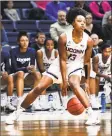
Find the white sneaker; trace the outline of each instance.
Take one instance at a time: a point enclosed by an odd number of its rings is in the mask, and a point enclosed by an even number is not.
[[[21,108],[19,109],[16,111],[15,111],[8,116],[5,122],[7,125],[11,125],[14,124],[14,121],[18,121],[17,120],[22,112],[23,111],[25,110],[22,108]]]
[[[6,106],[6,109],[8,109],[12,111],[15,111],[17,109],[10,103],[9,102]]]
[[[96,125],[100,124],[100,121],[98,117],[98,113],[97,113],[93,111],[94,112],[92,112],[88,115],[88,119],[85,124],[88,125],[92,126],[90,125]]]
[[[41,104],[33,104],[31,109],[34,111],[39,110],[41,110],[42,109],[40,105]]]
[[[44,95],[40,95],[39,103],[42,110],[48,110],[49,108],[47,97]]]
[[[101,108],[101,104],[99,103],[97,99],[95,100],[90,100],[91,105],[92,109],[97,109]]]

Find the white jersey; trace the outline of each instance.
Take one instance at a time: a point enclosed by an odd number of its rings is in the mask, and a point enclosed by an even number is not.
[[[103,73],[101,74],[111,75],[111,54],[107,61],[106,63],[103,63],[102,59],[102,55],[103,54],[99,53],[97,55],[99,59],[98,66],[98,72]]]
[[[73,29],[71,29],[65,33],[67,37],[66,49],[67,57],[67,61],[66,61],[68,66],[72,64],[75,64],[76,68],[77,67],[83,68],[84,58],[86,47],[87,49],[88,34],[87,35],[84,31],[83,34],[83,38],[81,42],[77,44],[73,41],[72,37],[72,33]],[[57,60],[59,61],[59,60],[59,56],[55,62],[53,63],[59,64],[59,62],[58,63]]]
[[[51,55],[51,56],[49,59],[46,55],[45,48],[42,48],[41,50],[43,54],[43,63],[46,71],[48,69],[51,64],[52,64],[53,60],[55,60],[56,56],[55,58],[55,51],[57,50],[53,49]]]
[[[84,31],[83,34],[83,38],[81,42],[77,44],[73,41],[72,36],[72,30],[71,30],[67,32],[66,31],[67,41],[66,45],[67,55],[67,63],[80,63],[80,64],[84,62],[84,57],[85,51],[87,47],[87,44],[88,36]]]
[[[83,38],[81,42],[77,44],[73,41],[72,36],[72,32],[73,30],[71,29],[65,33],[67,38],[66,48],[67,58],[66,62],[67,64],[67,68],[66,73],[67,71],[66,77],[68,81],[68,78],[72,75],[76,75],[80,77],[81,80],[81,74],[84,64],[84,59],[85,51],[87,47],[88,36],[84,31],[83,34]],[[42,74],[45,75],[46,75],[52,78],[53,79],[53,83],[60,83],[62,82],[62,78],[60,68],[59,55],[53,62],[50,66],[47,71]]]

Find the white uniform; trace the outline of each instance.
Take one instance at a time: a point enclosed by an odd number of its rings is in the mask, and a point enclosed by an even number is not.
[[[42,48],[41,50],[43,54],[43,63],[46,71],[48,69],[51,64],[52,64],[56,57],[55,56],[56,49],[53,49],[51,55],[51,57],[49,58],[47,57],[45,52],[45,48]]]
[[[99,53],[97,55],[99,59],[98,66],[98,72],[106,75],[111,75],[111,54],[107,61],[106,63],[103,63],[102,59],[102,55],[103,54]],[[105,81],[104,78],[100,78],[100,81],[103,82]]]
[[[67,62],[67,78],[72,75],[78,75],[81,79],[81,73],[84,63],[84,59],[85,51],[87,47],[87,44],[88,36],[84,31],[83,34],[83,38],[81,42],[77,44],[73,41],[72,36],[72,29],[71,29],[65,33],[67,37],[66,49],[67,57],[66,64]],[[61,83],[62,81],[62,79],[60,70],[59,55],[50,66],[48,70],[44,73],[42,74],[47,75],[53,79],[53,83]]]

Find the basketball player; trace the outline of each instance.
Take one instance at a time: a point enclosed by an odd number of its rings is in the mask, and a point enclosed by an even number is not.
[[[91,105],[93,109],[99,109],[101,106],[99,102],[98,103],[97,92],[96,84],[95,77],[96,79],[96,74],[93,70],[93,66],[92,65],[93,61],[93,57],[99,53],[100,51],[99,46],[98,48],[99,39],[97,34],[93,34],[90,36],[93,41],[93,45],[91,58],[90,63],[91,61],[91,68],[89,82],[89,92],[88,92]],[[85,83],[85,78],[84,75],[85,77],[84,71],[84,69],[82,73],[81,83]]]
[[[17,109],[12,105],[11,101],[12,101],[13,88],[14,88],[13,80],[13,76],[11,74],[10,76],[11,68],[9,60],[10,56],[8,52],[4,51],[1,49],[1,72],[0,76],[1,82],[1,88],[7,87],[7,94],[8,98],[7,96],[7,102],[6,109],[10,109],[8,110],[13,111]]]
[[[76,96],[77,96],[86,109],[88,114],[88,119],[86,123],[88,125],[94,125],[99,123],[98,116],[95,114],[90,106],[89,101],[85,93],[80,87],[81,72],[85,62],[89,69],[90,67],[90,60],[92,48],[93,43],[91,39],[84,31],[86,24],[85,15],[85,11],[82,9],[78,8],[74,8],[69,10],[67,15],[67,19],[68,23],[72,24],[73,28],[68,31],[60,36],[58,43],[59,57],[55,59],[53,63],[51,64],[49,68],[43,75],[44,75],[38,85],[27,95],[25,99],[22,103],[20,109],[19,109],[11,114],[9,116],[6,120],[6,124],[13,124],[15,119],[16,121],[20,114],[20,113],[30,105],[40,94],[40,93],[54,83],[58,82],[63,83],[62,89],[62,93],[63,95],[67,95],[67,89],[68,83]],[[88,71],[88,75],[89,77],[89,73]],[[88,78],[87,81],[88,83]]]
[[[112,48],[110,44],[108,44],[104,43],[101,47],[101,49],[102,53],[98,53],[93,59],[93,69],[96,73],[97,84],[96,84],[99,91],[99,84],[103,84],[101,83],[105,84],[105,83],[107,84],[108,82],[112,83],[112,78],[111,69],[112,57],[111,59]],[[111,90],[112,89],[108,89],[107,91]],[[106,92],[109,94],[110,94],[110,92]]]
[[[38,66],[40,73],[42,73],[46,71],[53,62],[54,59],[57,58],[58,54],[58,52],[55,48],[54,50],[54,42],[51,38],[47,38],[45,41],[45,48],[41,48],[41,49],[37,51],[37,60]],[[46,101],[46,91],[47,90],[43,91],[39,97],[40,97],[39,102],[41,104],[39,104],[41,108],[45,110],[46,109],[48,109],[48,103]],[[35,107],[34,110],[37,106],[37,108],[39,108],[36,103],[35,105],[34,103],[34,107]],[[35,106],[36,105],[36,107]]]
[[[45,40],[45,48],[43,48],[37,51],[37,60],[39,69],[41,73],[45,72],[49,67],[52,63],[55,58],[57,58],[58,54],[58,52],[55,48],[54,50],[54,43],[52,39],[48,38]]]
[[[18,100],[17,100],[18,102],[17,107],[19,106],[22,100],[24,85],[24,84],[29,87],[34,87],[38,84],[38,80],[39,81],[41,77],[40,73],[36,71],[35,65],[36,59],[36,51],[33,49],[28,47],[29,43],[29,38],[26,32],[19,32],[17,39],[17,41],[19,45],[19,47],[17,47],[11,50],[11,64],[13,75],[12,73],[14,80],[14,84],[15,82],[17,92]]]

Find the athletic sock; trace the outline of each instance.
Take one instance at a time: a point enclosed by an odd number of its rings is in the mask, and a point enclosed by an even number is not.
[[[87,109],[86,107],[86,111],[89,116],[92,112],[93,112],[92,107],[88,107]]]

